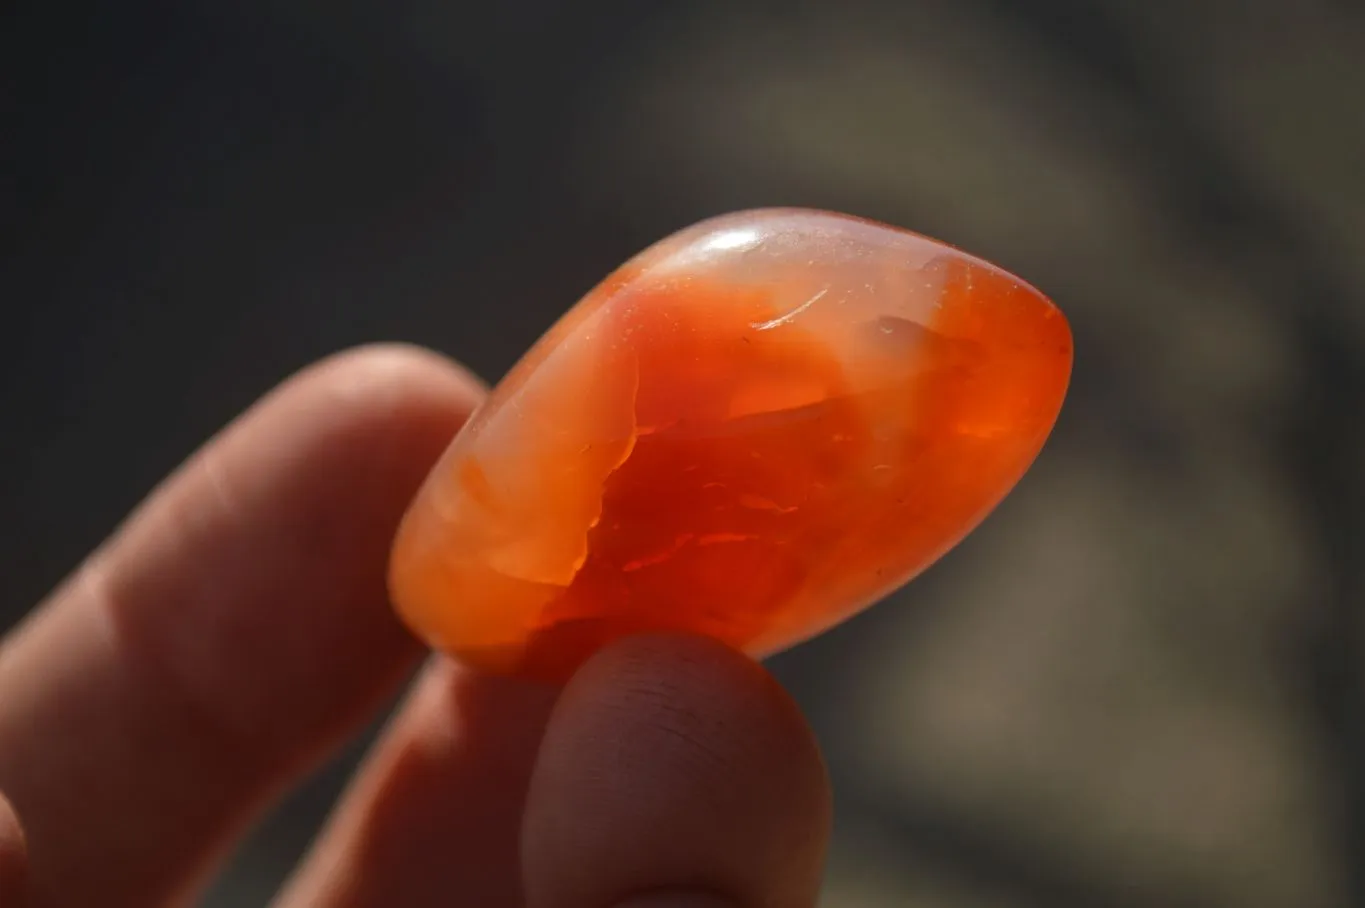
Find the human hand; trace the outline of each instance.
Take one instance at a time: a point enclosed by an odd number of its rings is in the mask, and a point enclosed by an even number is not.
[[[400,346],[343,353],[284,383],[174,473],[86,563],[0,645],[0,786],[14,810],[0,800],[0,907],[162,906],[190,900],[254,819],[351,736],[395,693],[423,652],[392,616],[385,592],[386,559],[396,524],[423,477],[481,394],[477,382],[435,355]],[[804,908],[815,903],[830,819],[829,788],[815,742],[794,704],[760,666],[709,641],[680,637],[643,637],[621,642],[593,658],[561,693],[529,683],[473,676],[443,658],[430,660],[309,854],[277,899],[279,908],[454,905],[475,908],[606,908],[610,906]]]

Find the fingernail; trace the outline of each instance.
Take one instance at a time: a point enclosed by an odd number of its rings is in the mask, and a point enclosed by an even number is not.
[[[617,904],[614,908],[740,908],[738,903],[728,898],[713,893],[693,890],[669,890],[649,893],[642,893]]]

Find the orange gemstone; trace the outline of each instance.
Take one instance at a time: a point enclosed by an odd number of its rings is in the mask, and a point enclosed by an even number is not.
[[[1035,289],[991,264],[916,234],[849,217],[803,210],[763,210],[711,219],[665,239],[621,267],[564,316],[511,371],[450,447],[413,503],[396,539],[390,574],[391,595],[403,619],[430,644],[480,669],[557,680],[609,639],[646,630],[699,631],[759,657],[824,631],[911,579],[965,536],[1012,488],[1041,449],[1062,405],[1072,362],[1071,331],[1059,310]]]

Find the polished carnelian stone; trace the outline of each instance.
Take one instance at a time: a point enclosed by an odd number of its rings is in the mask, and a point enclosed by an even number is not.
[[[1073,363],[1071,334],[1062,313],[1036,289],[985,261],[916,234],[841,215],[801,210],[762,210],[711,219],[665,239],[621,267],[560,320],[505,378],[443,456],[404,519],[393,552],[389,585],[399,614],[429,644],[485,671],[561,680],[604,641],[638,631],[667,630],[708,634],[757,657],[773,653],[830,627],[911,579],[966,535],[1012,488],[1039,452],[1059,413]]]

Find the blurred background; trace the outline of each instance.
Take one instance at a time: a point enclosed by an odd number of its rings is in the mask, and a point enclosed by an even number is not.
[[[824,903],[831,908],[1071,906],[1161,908],[1365,906],[1365,10],[1344,0],[852,0],[837,2],[297,1],[73,3],[13,6],[0,20],[0,65],[7,71],[0,195],[4,216],[0,445],[0,622],[14,622],[200,441],[294,369],[349,344],[398,338],[436,347],[496,379],[559,313],[624,258],[671,231],[721,211],[776,203],[840,209],[934,234],[1000,263],[1045,289],[1070,316],[1079,350],[1072,395],[1054,437],[1033,472],[979,532],[895,599],[772,663],[817,727],[835,779],[838,828]],[[207,905],[260,905],[305,845],[345,775],[353,753],[292,799],[240,853]]]

